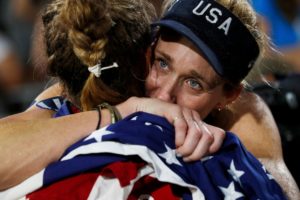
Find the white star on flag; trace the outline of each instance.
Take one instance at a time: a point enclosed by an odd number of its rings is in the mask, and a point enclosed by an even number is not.
[[[176,164],[182,166],[180,162],[177,160],[176,156],[176,152],[175,150],[170,148],[165,144],[165,146],[167,150],[165,153],[157,154],[160,156],[164,158],[165,158],[165,159],[168,164]]]
[[[175,138],[174,131],[169,123],[157,116],[142,112],[137,112],[112,125],[93,132],[86,139],[82,139],[68,147],[59,160],[52,163],[37,173],[15,186],[0,192],[0,199],[29,199],[33,200],[48,199],[53,199],[67,194],[68,199],[75,199],[79,195],[83,195],[90,199],[135,199],[144,200],[165,199],[166,196],[176,200],[178,196],[192,200],[213,200],[217,199],[234,200],[248,199],[255,200],[277,199],[286,200],[286,197],[280,186],[272,177],[258,160],[241,145],[238,137],[230,132],[226,132],[226,137],[223,144],[218,152],[193,163],[183,162],[181,156],[177,156],[174,142]],[[54,110],[61,104],[61,109],[56,113],[55,118],[73,113],[73,106],[60,97],[45,100],[44,104]],[[158,129],[163,127],[163,133]],[[169,188],[179,188],[174,191]]]
[[[139,116],[136,116],[130,119],[133,121],[136,121],[138,117]]]
[[[106,129],[106,127],[103,128],[99,130],[97,130],[92,133],[86,138],[85,137],[85,141],[90,140],[88,139],[93,139],[93,138],[98,142],[102,141],[102,137],[105,135],[113,134],[115,132],[112,132]]]
[[[241,185],[240,177],[244,174],[245,174],[245,172],[241,170],[237,170],[234,164],[234,161],[232,160],[230,165],[230,169],[228,170],[227,170],[229,174],[233,177],[233,179],[239,183]]]
[[[235,200],[239,198],[245,196],[242,193],[235,191],[234,182],[231,182],[228,187],[228,188],[223,187],[219,186],[219,187],[224,195],[224,197],[225,195],[224,200]]]

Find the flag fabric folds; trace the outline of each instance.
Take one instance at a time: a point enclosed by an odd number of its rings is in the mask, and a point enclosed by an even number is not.
[[[33,200],[54,199],[111,199],[115,200],[124,199],[134,200],[143,199],[171,199],[197,200],[204,199],[234,199],[239,200],[244,199],[259,200],[286,199],[280,187],[259,161],[247,151],[234,134],[227,132],[225,140],[220,150],[216,153],[206,157],[199,161],[186,163],[175,153],[174,127],[161,117],[146,113],[139,112],[133,114],[118,122],[94,132],[87,137],[69,147],[59,161],[53,163],[38,173],[16,186],[4,191],[0,192],[0,199],[29,199]]]

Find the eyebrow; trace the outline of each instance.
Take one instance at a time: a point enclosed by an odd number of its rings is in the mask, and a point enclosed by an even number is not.
[[[163,52],[159,50],[155,50],[154,52],[156,52],[153,54],[157,53],[164,57],[168,62],[172,62],[173,60],[171,56],[170,55]]]
[[[214,85],[215,84],[210,83],[205,77],[204,75],[200,74],[196,71],[195,70],[191,70],[190,73],[192,76],[203,81],[204,82],[210,87],[208,88],[212,88]]]
[[[188,73],[194,77],[201,80],[206,83],[209,87],[210,88],[212,88],[219,84],[217,83],[220,81],[215,80],[211,81],[213,82],[211,83],[206,79],[204,75],[200,74],[197,71],[193,70],[192,70]],[[173,59],[170,55],[166,53],[156,49],[154,52],[154,54],[156,53],[165,58],[168,62],[172,63]]]

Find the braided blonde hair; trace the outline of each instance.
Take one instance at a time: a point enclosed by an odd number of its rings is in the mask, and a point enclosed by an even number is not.
[[[150,24],[155,17],[155,11],[151,4],[142,0],[54,0],[46,9],[43,15],[43,20],[45,28],[45,36],[49,61],[48,71],[50,75],[57,77],[63,85],[68,96],[84,110],[90,110],[100,103],[106,101],[112,104],[116,104],[125,100],[131,96],[144,96],[144,81],[146,73],[146,62],[145,53],[151,41],[150,32]],[[113,64],[112,63],[117,61],[119,68],[105,71],[98,79],[94,74],[88,72],[88,67],[93,66],[100,63],[104,66]]]

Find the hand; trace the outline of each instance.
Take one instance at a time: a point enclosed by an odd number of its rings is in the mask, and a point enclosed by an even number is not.
[[[183,156],[184,161],[195,161],[200,159],[209,154],[215,153],[221,146],[225,137],[225,131],[222,129],[205,123],[196,111],[185,108],[181,108],[182,116],[181,118],[175,118],[174,122],[175,130],[175,141],[177,148],[177,153]],[[180,114],[180,112],[176,114]]]
[[[123,117],[133,113],[137,111],[141,111],[146,112],[164,117],[171,123],[175,126],[175,138],[176,150],[178,154],[182,156],[185,161],[195,161],[200,159],[207,155],[216,152],[220,148],[225,137],[225,131],[215,126],[209,125],[202,121],[199,113],[193,110],[186,108],[181,107],[181,106],[156,99],[150,98],[139,98],[133,97],[122,103],[121,107],[117,106]],[[122,111],[126,110],[125,113]]]

